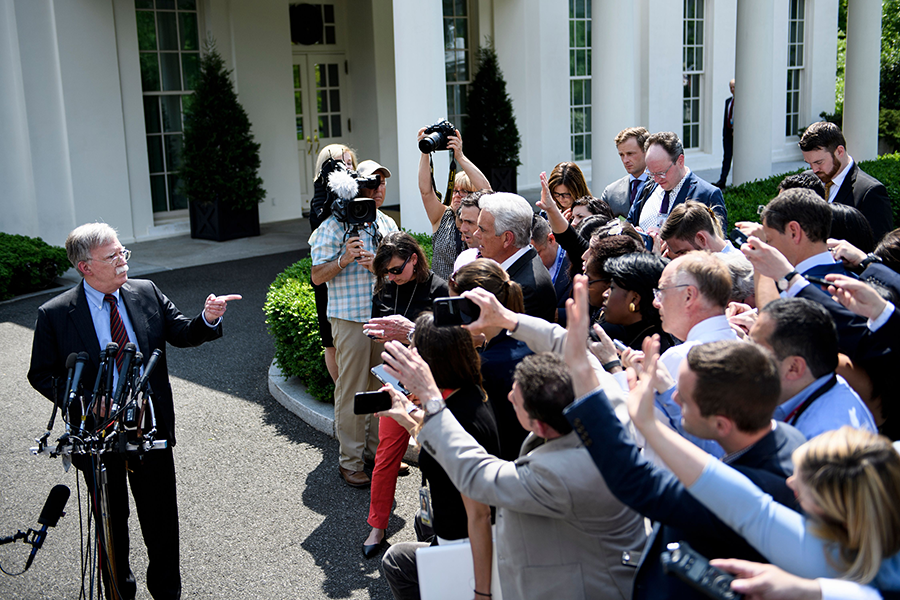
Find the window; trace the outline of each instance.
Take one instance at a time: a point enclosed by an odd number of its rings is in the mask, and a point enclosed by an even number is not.
[[[569,0],[569,47],[570,69],[570,131],[571,161],[591,160],[591,4],[591,0]]]
[[[467,13],[467,0],[443,0],[443,11],[446,79],[447,85],[447,102],[448,112],[447,119],[457,127],[464,134],[462,127],[463,120],[467,113],[467,103],[468,86],[471,82],[469,32],[468,34],[469,21]]]
[[[800,112],[801,81],[804,65],[804,24],[805,4],[804,0],[790,0],[790,6],[788,36],[788,51],[787,72],[785,136],[796,136],[799,132]]]
[[[178,174],[182,141],[182,116],[185,106],[189,104],[199,73],[200,54],[197,4],[196,0],[135,0],[141,75],[153,212],[160,213],[188,208]]]
[[[336,45],[335,9],[333,4],[312,4],[305,3],[289,5],[289,15],[292,44],[297,45]]]
[[[704,0],[684,0],[683,37],[683,130],[682,141],[684,149],[700,147],[701,92],[704,70]]]

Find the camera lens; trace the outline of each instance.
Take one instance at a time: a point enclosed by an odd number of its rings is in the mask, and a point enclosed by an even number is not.
[[[440,144],[442,136],[440,132],[435,132],[428,134],[420,140],[418,144],[419,148],[422,153],[432,153]]]

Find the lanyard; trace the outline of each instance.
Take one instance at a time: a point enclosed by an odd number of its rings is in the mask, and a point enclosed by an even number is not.
[[[833,388],[837,383],[837,379],[835,374],[832,374],[832,377],[818,389],[811,394],[807,399],[788,414],[784,421],[792,426],[796,424],[800,417],[813,402]]]

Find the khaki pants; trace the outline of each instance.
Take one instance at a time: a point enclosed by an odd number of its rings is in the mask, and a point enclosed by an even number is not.
[[[340,445],[339,463],[341,467],[354,471],[363,471],[363,454],[366,450],[374,458],[378,443],[378,419],[372,415],[355,415],[353,411],[354,395],[358,392],[378,389],[382,385],[370,372],[371,367],[381,364],[382,360],[380,355],[384,345],[376,343],[364,334],[361,323],[329,317],[336,350],[336,358],[338,373],[334,397],[335,403],[335,432]]]

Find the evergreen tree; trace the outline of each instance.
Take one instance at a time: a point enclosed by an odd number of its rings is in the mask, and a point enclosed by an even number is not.
[[[207,202],[217,200],[235,210],[248,210],[265,198],[263,180],[258,176],[260,144],[254,141],[248,116],[239,102],[221,55],[215,50],[214,43],[208,43],[201,61],[199,81],[185,111],[181,175],[188,200],[195,202]]]
[[[506,84],[499,66],[496,52],[492,40],[488,39],[486,44],[479,49],[478,58],[478,70],[470,87],[468,97],[468,115],[465,120],[465,149],[467,157],[481,168],[509,167],[514,168],[521,164],[519,157],[519,150],[521,146],[520,136],[515,120],[512,103],[506,90]]]

